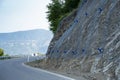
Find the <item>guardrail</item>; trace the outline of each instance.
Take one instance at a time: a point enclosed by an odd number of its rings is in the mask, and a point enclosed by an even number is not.
[[[0,60],[9,59],[13,58],[10,56],[0,56]]]

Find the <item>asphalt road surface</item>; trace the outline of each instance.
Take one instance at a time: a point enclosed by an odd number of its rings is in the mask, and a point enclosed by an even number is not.
[[[27,66],[23,64],[24,62],[28,61],[27,58],[20,58],[16,59],[2,60],[0,60],[0,80],[75,80],[64,76],[53,73],[39,69],[34,68],[30,67]],[[31,59],[32,60],[35,58]]]

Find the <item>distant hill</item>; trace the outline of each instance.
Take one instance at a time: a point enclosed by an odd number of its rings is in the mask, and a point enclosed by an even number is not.
[[[21,31],[9,33],[0,33],[0,48],[2,48],[6,51],[4,52],[11,55],[24,54],[39,53],[37,52],[41,53],[46,53],[46,51],[50,41],[51,41],[52,36],[53,36],[51,32],[46,30],[41,29],[37,29],[35,30]]]

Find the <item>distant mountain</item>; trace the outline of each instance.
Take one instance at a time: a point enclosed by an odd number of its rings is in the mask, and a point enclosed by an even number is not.
[[[37,29],[35,30],[21,31],[9,33],[0,33],[0,48],[2,48],[6,51],[4,52],[11,55],[24,54],[40,53],[46,53],[47,47],[48,49],[49,42],[50,42],[53,35],[52,34],[50,31],[41,29]]]

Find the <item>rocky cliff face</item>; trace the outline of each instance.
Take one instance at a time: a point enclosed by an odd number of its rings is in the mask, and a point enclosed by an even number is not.
[[[47,64],[50,64],[52,68],[53,67],[55,68],[64,70],[71,74],[80,75],[84,75],[85,78],[91,80],[120,80],[120,0],[83,0],[77,10],[67,17],[62,21],[61,22],[57,31],[51,43],[47,52]]]

